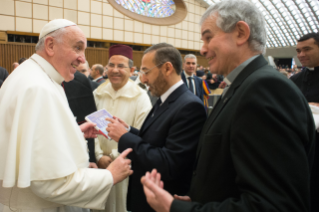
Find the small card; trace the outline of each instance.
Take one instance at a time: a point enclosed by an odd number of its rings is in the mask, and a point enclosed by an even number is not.
[[[96,129],[99,130],[100,133],[106,137],[106,138],[111,139],[108,135],[108,133],[106,130],[107,125],[111,122],[104,120],[107,118],[113,118],[113,117],[109,112],[104,109],[102,109],[100,110],[90,114],[84,118],[88,121],[96,124]]]

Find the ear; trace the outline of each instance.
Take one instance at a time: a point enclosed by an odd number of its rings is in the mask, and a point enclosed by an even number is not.
[[[236,44],[240,46],[246,43],[248,40],[250,36],[250,29],[247,23],[243,21],[240,21],[236,23],[235,32],[236,40]]]
[[[48,56],[53,56],[55,52],[54,53],[54,49],[55,41],[53,37],[47,37],[44,42],[45,49],[45,53],[46,52]]]
[[[163,69],[163,75],[168,77],[173,73],[171,72],[175,72],[175,71],[171,62],[166,62],[163,66],[162,71]]]

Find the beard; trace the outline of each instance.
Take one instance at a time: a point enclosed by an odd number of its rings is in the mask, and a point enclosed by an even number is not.
[[[150,92],[152,96],[159,97],[163,94],[164,89],[166,88],[168,83],[166,81],[164,78],[164,77],[161,71],[159,71],[159,75],[158,76],[152,85],[147,85],[151,88]]]

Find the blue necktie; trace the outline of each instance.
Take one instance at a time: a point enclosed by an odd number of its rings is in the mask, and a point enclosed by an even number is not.
[[[194,93],[194,89],[192,81],[193,77],[188,77],[189,87],[190,91],[193,93]]]

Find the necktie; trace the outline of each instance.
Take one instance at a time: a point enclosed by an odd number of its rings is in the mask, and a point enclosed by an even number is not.
[[[188,77],[189,87],[190,91],[193,93],[194,93],[194,89],[192,81],[193,77]]]
[[[160,106],[162,102],[160,97],[159,99],[158,97],[158,99],[155,105],[154,106],[152,117],[154,117],[154,116],[156,112]]]

